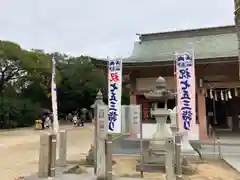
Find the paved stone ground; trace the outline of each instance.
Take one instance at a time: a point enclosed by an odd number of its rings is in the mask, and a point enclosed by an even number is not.
[[[236,136],[234,139],[230,138],[227,141],[227,137],[222,137],[221,140],[225,142],[220,146],[220,152],[222,159],[239,172],[240,172],[240,144],[237,143],[240,142],[240,138],[236,138]],[[129,148],[123,147],[122,148],[121,143],[127,137],[123,137],[116,140],[114,143],[113,153],[116,155],[120,155],[139,156],[140,154],[140,148]],[[208,159],[214,158],[214,159],[219,157],[219,147],[216,143],[215,147],[212,143],[208,143],[203,145],[201,150],[203,157]],[[191,156],[195,154],[184,154]]]
[[[127,142],[130,146],[122,147],[123,142],[124,142],[125,137],[121,138],[118,138],[118,139],[114,141],[114,146],[113,153],[116,154],[136,155],[138,155],[140,154],[140,148],[136,148],[136,146],[131,146],[131,143]],[[229,145],[221,145],[220,148],[220,152],[227,155],[239,155],[240,153],[240,145],[237,146],[235,143],[232,147],[230,143]],[[202,147],[201,152],[204,154],[218,154],[219,150],[217,143],[215,146],[212,144],[204,144],[206,145],[202,145]],[[126,148],[127,147],[129,148]]]
[[[223,160],[227,163],[233,168],[239,172],[240,172],[240,159],[239,155],[237,156],[227,155],[223,155]]]
[[[39,144],[40,135],[44,131],[36,131],[31,128],[27,128],[23,129],[7,131],[0,131],[0,160],[1,158],[0,168],[1,180],[13,180],[20,176],[28,176],[34,174],[38,171]],[[61,126],[61,129],[65,129],[68,130],[68,160],[76,160],[76,159],[86,155],[92,142],[93,134],[93,125],[87,124],[85,128],[73,128],[67,125]]]

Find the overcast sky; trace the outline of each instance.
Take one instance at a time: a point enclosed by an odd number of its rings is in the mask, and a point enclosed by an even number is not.
[[[234,0],[0,0],[0,39],[13,41],[19,43],[22,47],[27,49],[34,48],[43,49],[48,52],[56,51],[69,53],[72,55],[89,55],[99,57],[127,56],[131,54],[134,42],[137,38],[136,33],[162,32],[163,31],[214,26],[229,25],[234,23],[233,9],[233,4]]]

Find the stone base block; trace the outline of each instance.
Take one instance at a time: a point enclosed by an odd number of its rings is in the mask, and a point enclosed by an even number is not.
[[[165,172],[165,157],[163,156],[159,157],[150,157],[144,160],[143,165],[143,171],[146,172]],[[141,171],[141,163],[139,159],[137,162],[136,169],[136,171]]]
[[[165,165],[158,164],[144,163],[143,167],[143,171],[146,172],[165,172]],[[136,167],[136,171],[141,171],[141,164],[139,163],[137,163]]]

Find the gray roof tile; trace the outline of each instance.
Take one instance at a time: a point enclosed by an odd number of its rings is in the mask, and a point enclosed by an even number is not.
[[[228,33],[224,34],[210,35],[190,37],[181,38],[165,39],[146,41],[139,42],[135,42],[134,47],[132,54],[129,58],[124,59],[125,62],[140,62],[161,61],[169,61],[173,60],[174,56],[174,52],[182,52],[194,49],[194,53],[195,59],[203,59],[223,57],[233,57],[238,56],[238,51],[237,37],[236,33]]]

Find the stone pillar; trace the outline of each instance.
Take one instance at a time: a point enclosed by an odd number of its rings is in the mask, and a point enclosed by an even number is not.
[[[66,166],[67,162],[67,134],[66,130],[61,130],[60,133],[60,140],[59,155],[59,165],[62,167]]]
[[[50,134],[48,133],[44,134],[42,134],[40,138],[40,146],[39,161],[39,165],[38,176],[42,178],[48,177],[49,173],[49,166],[50,162],[49,155],[50,151],[49,153],[50,147]]]
[[[47,133],[40,136],[40,146],[39,163],[39,167],[38,176],[42,178],[50,177],[54,177],[55,176],[56,160],[56,142],[57,142],[56,138],[57,138],[56,134]]]
[[[57,144],[57,135],[55,134],[51,134],[50,139],[50,147],[49,160],[50,158],[49,162],[50,160],[49,175],[50,177],[54,177],[56,174],[56,152],[57,146],[56,148]]]
[[[106,179],[105,174],[106,176],[106,154],[105,143],[108,127],[108,106],[106,105],[97,105],[96,118],[97,129],[96,144],[95,143],[96,151],[96,171],[97,179]]]
[[[109,135],[106,140],[105,142],[106,144],[105,143],[106,149],[105,147],[106,151],[105,153],[106,153],[105,157],[106,155],[106,173],[105,177],[107,177],[107,179],[112,180],[112,175],[113,177],[112,170],[112,158],[113,144],[112,139],[113,141],[112,135]]]
[[[198,115],[199,127],[199,132],[200,140],[204,140],[208,139],[207,130],[206,111],[206,100],[204,95],[199,89],[197,92],[197,105],[198,113],[197,111]]]
[[[174,152],[174,143],[173,138],[169,138],[165,140],[166,155],[165,166],[166,176],[166,180],[172,180],[176,179],[175,173]]]

